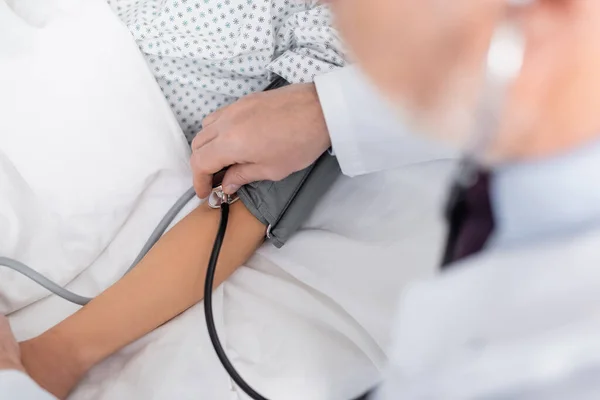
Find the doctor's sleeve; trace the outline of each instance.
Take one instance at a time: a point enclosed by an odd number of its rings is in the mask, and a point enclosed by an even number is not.
[[[333,151],[337,158],[343,173],[349,177],[398,168],[413,164],[435,160],[456,158],[456,154],[440,144],[434,143],[423,137],[411,132],[407,123],[402,119],[401,112],[394,109],[360,71],[357,67],[350,66],[315,78],[315,83],[331,139]]]
[[[30,377],[19,371],[7,370],[0,370],[0,400],[56,400],[56,398],[38,386]]]

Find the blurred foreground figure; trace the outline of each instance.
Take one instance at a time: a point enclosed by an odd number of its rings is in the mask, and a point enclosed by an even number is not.
[[[341,28],[357,60],[400,111],[413,115],[423,132],[462,147],[475,132],[471,127],[490,38],[499,21],[510,19],[520,24],[526,45],[520,74],[508,89],[499,124],[487,146],[477,154],[482,172],[472,189],[465,194],[460,225],[448,260],[454,260],[437,279],[413,285],[401,300],[390,371],[386,381],[369,399],[462,399],[485,398],[520,399],[597,399],[600,395],[600,381],[595,377],[600,368],[600,219],[600,95],[600,3],[596,0],[534,0],[517,11],[508,11],[507,0],[457,0],[450,2],[427,0],[332,0]]]

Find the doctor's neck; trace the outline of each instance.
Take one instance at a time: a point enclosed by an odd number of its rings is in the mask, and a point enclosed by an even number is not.
[[[600,125],[597,129],[586,134],[565,130],[564,133],[552,132],[547,133],[542,131],[538,133],[528,135],[520,140],[516,138],[513,140],[499,140],[488,155],[487,160],[491,165],[514,162],[543,159],[567,153],[600,140]]]

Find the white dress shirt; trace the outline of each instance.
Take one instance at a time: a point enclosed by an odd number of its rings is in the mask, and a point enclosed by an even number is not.
[[[509,165],[496,169],[492,175],[490,193],[496,229],[485,251],[458,264],[432,280],[414,284],[402,298],[395,338],[396,346],[392,353],[392,366],[377,399],[532,399],[600,399],[600,342],[597,335],[600,330],[600,141],[565,155],[534,162]]]
[[[333,152],[336,156],[344,174],[351,177],[385,170],[394,169],[420,162],[442,159],[455,158],[457,153],[439,144],[414,134],[402,117],[400,111],[395,109],[377,90],[360,71],[357,67],[351,66],[327,74],[315,77],[315,82],[331,139]]]
[[[21,372],[13,370],[0,370],[0,400],[55,400],[55,398],[35,384],[28,376]]]

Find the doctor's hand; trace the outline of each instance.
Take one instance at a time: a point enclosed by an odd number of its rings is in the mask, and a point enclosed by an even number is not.
[[[24,372],[24,368],[21,362],[19,346],[16,341],[11,329],[7,318],[1,315],[0,316],[0,370],[18,370]]]
[[[224,191],[229,194],[236,192],[242,185],[261,180],[278,181],[297,171],[306,168],[319,158],[331,145],[330,139],[318,96],[314,84],[295,84],[274,90],[252,94],[227,107],[221,109],[205,118],[202,130],[193,141],[191,164],[194,175],[194,186],[199,197],[204,198],[208,196],[212,188],[213,175],[225,167],[231,166],[227,171],[222,182]]]

